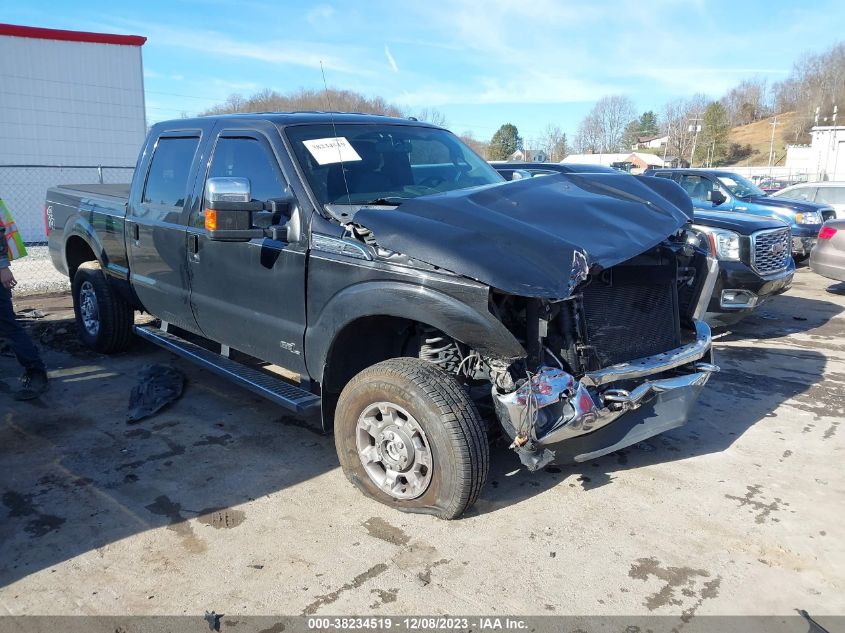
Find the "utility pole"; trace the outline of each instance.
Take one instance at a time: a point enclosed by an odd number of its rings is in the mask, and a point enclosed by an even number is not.
[[[702,128],[701,123],[695,123],[704,120],[701,118],[692,118],[688,120],[692,122],[689,126],[688,129],[689,132],[694,132],[694,135],[692,149],[690,157],[690,167],[693,167],[694,156],[697,142],[698,135]]]
[[[836,120],[837,116],[838,106],[834,106],[833,117],[833,124],[834,128],[832,132],[833,138],[834,160],[833,175],[833,179],[836,180],[837,178],[838,158],[839,154],[839,147],[838,136],[836,128]]]
[[[824,169],[826,178],[830,180],[828,169],[828,164],[831,153],[835,147],[836,130],[835,130],[838,108],[835,104],[833,111],[832,118],[832,126],[829,131],[829,139],[828,146],[825,158],[825,165]]]
[[[664,144],[663,161],[663,167],[667,166],[665,165],[669,143],[671,138],[671,123],[668,128],[666,140],[666,143]]]
[[[769,169],[769,179],[771,180],[772,177],[774,140],[775,133],[775,129],[777,125],[777,114],[771,123],[772,128],[770,142],[770,147],[768,163]]]
[[[815,177],[816,180],[821,180],[821,150],[819,149],[817,156],[817,165]],[[819,127],[820,106],[817,106],[815,110],[814,123],[814,130]],[[813,147],[816,136],[814,135],[819,133],[817,132],[812,132],[812,136],[811,147]]]

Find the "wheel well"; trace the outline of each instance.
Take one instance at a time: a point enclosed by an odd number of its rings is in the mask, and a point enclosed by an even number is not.
[[[86,241],[80,237],[76,236],[71,236],[66,243],[65,251],[68,273],[72,281],[77,270],[82,263],[89,261],[97,261],[96,255]]]
[[[417,340],[416,335],[420,328],[429,327],[422,323],[405,318],[386,316],[370,316],[357,319],[344,326],[334,339],[327,355],[321,385],[323,426],[327,431],[333,424],[336,402],[344,386],[358,373],[368,367],[385,360],[402,356],[414,356],[419,352],[415,347]]]

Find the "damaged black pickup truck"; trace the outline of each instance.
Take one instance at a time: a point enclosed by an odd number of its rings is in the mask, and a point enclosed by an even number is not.
[[[674,183],[659,179],[597,174],[562,175],[508,183],[450,132],[414,120],[336,113],[293,113],[220,116],[155,124],[141,151],[132,185],[62,186],[48,190],[46,207],[51,255],[57,268],[71,277],[77,319],[84,342],[103,353],[126,349],[135,333],[297,412],[321,411],[324,428],[333,428],[340,462],[348,478],[368,496],[403,510],[457,518],[477,499],[488,470],[492,417],[524,464],[533,471],[552,461],[587,461],[685,423],[696,397],[714,371],[709,328],[701,320],[718,274],[717,262],[687,234],[693,210],[688,197]],[[133,326],[135,309],[157,316],[161,326]]]

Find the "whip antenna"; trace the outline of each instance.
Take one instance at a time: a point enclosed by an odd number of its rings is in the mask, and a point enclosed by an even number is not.
[[[350,192],[347,180],[345,166],[343,162],[341,148],[337,133],[334,116],[334,109],[331,102],[330,94],[328,90],[325,73],[322,60],[319,61],[323,81],[326,100],[330,116],[334,136],[334,140],[337,146],[339,160],[341,168],[341,172],[347,197],[347,204],[352,204],[351,199]]]

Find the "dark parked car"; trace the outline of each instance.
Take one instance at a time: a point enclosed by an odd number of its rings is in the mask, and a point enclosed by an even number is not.
[[[835,217],[835,210],[829,205],[768,196],[765,192],[745,177],[729,171],[701,169],[660,169],[647,170],[645,174],[674,180],[689,194],[696,209],[729,213],[745,213],[779,219],[787,223],[791,227],[793,257],[799,262],[807,259],[824,221]]]
[[[490,161],[491,165],[507,180],[518,180],[526,174],[531,176],[548,175],[559,173],[607,173],[620,174],[625,172],[607,166],[576,163],[565,164],[561,163],[553,163]],[[517,178],[513,177],[516,172]]]
[[[704,316],[705,321],[712,326],[728,326],[738,322],[767,300],[788,290],[793,280],[795,265],[790,253],[791,236],[789,227],[782,221],[772,218],[741,213],[727,214],[697,209],[694,211],[696,244],[711,251],[713,258],[718,261],[718,278]],[[557,169],[543,169],[544,164],[520,163],[529,167],[525,171],[534,175],[547,175],[563,172]],[[490,163],[502,174],[518,163]],[[597,166],[580,164],[586,174]],[[568,164],[554,167],[569,168]]]
[[[47,191],[49,246],[54,265],[71,278],[75,312],[83,341],[103,353],[127,349],[134,333],[297,412],[321,412],[325,429],[333,428],[340,463],[349,480],[370,497],[402,510],[456,518],[478,498],[489,469],[488,425],[470,394],[495,416],[510,445],[530,470],[554,461],[586,462],[685,423],[697,396],[713,372],[710,329],[701,319],[717,278],[709,251],[692,244],[690,199],[669,181],[605,174],[563,175],[508,183],[449,131],[421,122],[388,117],[334,113],[264,113],[186,119],[154,124],[142,149],[131,185],[58,186]],[[162,326],[133,327],[133,313],[140,308],[159,318]],[[291,381],[263,371],[268,362],[286,369]]]

